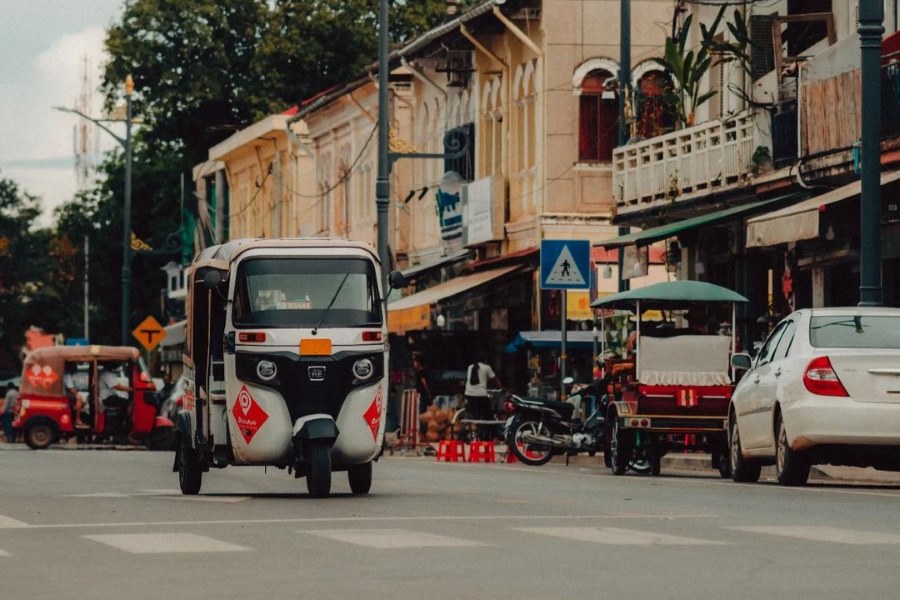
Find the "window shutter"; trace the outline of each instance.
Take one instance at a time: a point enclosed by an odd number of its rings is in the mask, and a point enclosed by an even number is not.
[[[774,68],[773,32],[772,27],[774,15],[751,15],[750,20],[751,54],[751,78],[756,81]]]

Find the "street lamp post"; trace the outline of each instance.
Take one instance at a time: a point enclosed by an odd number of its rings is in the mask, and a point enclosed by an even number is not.
[[[122,294],[121,333],[121,342],[123,346],[128,344],[130,329],[131,262],[131,190],[132,152],[131,136],[132,118],[132,104],[131,99],[134,87],[133,78],[128,74],[125,83],[126,119],[125,156],[125,182],[123,220],[123,235]]]
[[[124,235],[123,240],[123,261],[121,279],[122,288],[121,341],[122,345],[128,345],[130,325],[131,264],[131,245],[130,232],[131,228],[132,154],[131,132],[132,126],[132,108],[131,99],[134,88],[133,78],[129,74],[125,81],[125,90],[126,112],[125,118],[126,134],[124,139],[110,129],[100,120],[91,117],[76,109],[63,107],[53,107],[57,110],[75,114],[95,124],[115,139],[123,148],[125,155],[125,174],[123,220]],[[105,121],[117,121],[117,119],[108,119]]]
[[[881,195],[881,99],[880,95],[882,35],[884,31],[883,24],[883,5],[881,0],[861,0],[859,4],[859,21],[858,30],[861,52],[861,188],[860,213],[861,217],[860,287],[859,306],[878,306],[882,304],[881,249],[880,227]]]

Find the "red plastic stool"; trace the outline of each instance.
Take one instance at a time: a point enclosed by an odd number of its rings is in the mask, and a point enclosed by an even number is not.
[[[439,443],[437,453],[437,460],[447,462],[459,462],[461,458],[465,462],[465,455],[463,442],[459,440],[441,440]]]
[[[480,462],[482,461],[491,463],[495,462],[495,444],[491,441],[475,441],[470,444],[468,462]]]

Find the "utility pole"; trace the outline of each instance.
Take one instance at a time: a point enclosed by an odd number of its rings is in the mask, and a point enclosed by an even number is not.
[[[125,158],[125,183],[123,221],[123,254],[122,279],[121,345],[128,345],[130,334],[130,320],[131,270],[131,233],[132,153],[131,133],[132,123],[132,105],[131,101],[134,85],[132,77],[128,75],[125,81],[126,117]]]
[[[628,140],[628,125],[626,121],[626,98],[630,90],[631,70],[631,54],[630,50],[631,40],[631,23],[630,0],[620,0],[620,54],[618,108],[618,146],[624,146]],[[618,280],[618,292],[629,290],[629,282],[624,276],[624,247],[618,247],[617,252]],[[627,235],[631,228],[620,226],[617,231],[619,236]]]
[[[125,155],[125,171],[123,221],[123,261],[121,274],[122,296],[121,327],[121,345],[128,345],[130,333],[131,256],[131,234],[132,154],[132,109],[131,98],[134,88],[133,78],[129,74],[125,81],[125,90],[126,112],[125,118],[126,134],[124,139],[107,127],[102,121],[91,117],[80,110],[62,107],[53,107],[57,110],[72,113],[92,122],[114,138],[123,148]],[[121,121],[121,119],[107,119],[107,121]]]
[[[389,60],[389,22],[389,0],[380,0],[379,35],[378,102],[378,150],[376,192],[377,226],[377,251],[382,264],[382,286],[387,295],[387,274],[390,268],[390,258],[388,254],[388,211],[390,199],[389,120],[388,100]]]
[[[860,0],[858,32],[861,52],[861,190],[860,213],[861,224],[860,281],[859,306],[879,306],[883,304],[882,291],[880,218],[881,210],[881,97],[881,57],[883,26],[883,0]]]

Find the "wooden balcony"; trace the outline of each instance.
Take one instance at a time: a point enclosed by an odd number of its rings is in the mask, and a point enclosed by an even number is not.
[[[753,117],[750,111],[744,111],[726,120],[715,120],[646,140],[616,148],[613,155],[613,188],[618,216],[659,209],[680,202],[746,185],[753,166],[752,157],[756,143]]]

